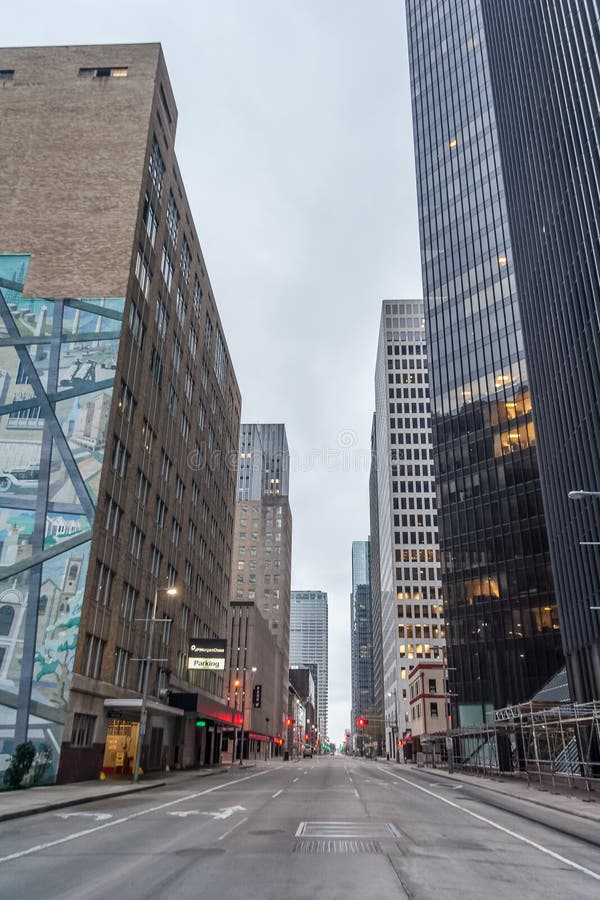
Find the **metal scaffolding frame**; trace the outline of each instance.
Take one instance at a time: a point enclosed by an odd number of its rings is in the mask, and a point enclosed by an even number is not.
[[[474,726],[452,730],[450,735],[455,769],[490,775],[521,777],[557,787],[561,783],[567,783],[570,788],[581,786],[588,792],[600,790],[600,701],[584,704],[567,703],[555,706],[539,702],[530,702],[494,711],[494,721]],[[438,751],[442,759],[447,759],[446,732],[429,735],[431,751]]]

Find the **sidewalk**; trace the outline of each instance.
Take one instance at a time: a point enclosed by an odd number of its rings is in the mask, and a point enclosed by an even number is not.
[[[432,779],[442,779],[467,786],[475,787],[547,808],[579,817],[600,824],[600,798],[597,794],[590,800],[583,798],[583,792],[572,793],[554,792],[533,785],[529,786],[523,781],[510,779],[502,780],[498,777],[488,777],[480,775],[459,773],[450,774],[444,769],[425,767],[419,769],[413,764],[396,764],[391,760],[389,763],[397,774],[406,774],[421,773]]]
[[[0,791],[0,822],[7,820],[82,804],[149,790],[215,774],[227,770],[227,765],[212,768],[175,771],[167,773],[150,773],[141,781],[135,784],[130,779],[80,782],[61,785],[51,785],[12,791]]]

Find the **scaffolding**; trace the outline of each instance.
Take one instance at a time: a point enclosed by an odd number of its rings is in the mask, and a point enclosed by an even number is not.
[[[429,735],[429,745],[435,756],[436,751],[446,761],[450,752],[455,769],[490,775],[521,777],[557,788],[562,784],[568,784],[569,788],[584,787],[587,792],[600,791],[600,701],[583,704],[567,703],[556,705],[534,701],[494,711],[494,720],[480,725],[452,730],[451,734],[441,733]]]

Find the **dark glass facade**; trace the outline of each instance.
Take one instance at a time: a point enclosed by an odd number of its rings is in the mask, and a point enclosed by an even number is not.
[[[371,442],[371,463],[369,481],[370,539],[371,624],[373,647],[373,683],[375,712],[383,717],[384,705],[382,628],[381,588],[380,565],[378,499],[377,464],[376,422],[374,414],[372,423]]]
[[[563,659],[542,504],[528,375],[526,370],[482,18],[479,0],[407,0],[407,8],[422,264],[429,359],[443,588],[447,606],[447,645],[458,725],[480,721],[493,709],[528,699],[559,667]]]
[[[372,606],[370,576],[370,541],[355,541],[352,545],[352,582],[351,605],[351,665],[352,687],[352,730],[356,729],[356,720],[359,715],[373,712],[374,702],[373,638],[372,629]]]
[[[506,189],[506,197],[539,444],[540,473],[571,693],[583,703],[600,697],[600,613],[588,607],[600,604],[600,547],[583,543],[600,541],[600,497],[571,502],[567,494],[574,489],[600,490],[600,173],[598,99],[600,93],[599,40],[600,7],[597,0],[503,0],[482,0]]]

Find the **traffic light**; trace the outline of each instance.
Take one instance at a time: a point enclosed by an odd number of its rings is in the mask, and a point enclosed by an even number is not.
[[[202,728],[206,727],[206,721],[202,719],[197,719],[195,723],[196,727],[198,728]]]
[[[363,717],[359,717],[357,720],[357,726],[360,728],[364,728],[367,724],[368,726],[368,719],[367,719]]]
[[[305,742],[308,742],[310,738],[310,735],[307,733],[305,733]]]
[[[252,700],[254,708],[261,708],[262,698],[262,687],[261,683],[254,686]]]
[[[294,719],[289,717],[286,720],[286,725],[288,728],[294,725]]]

